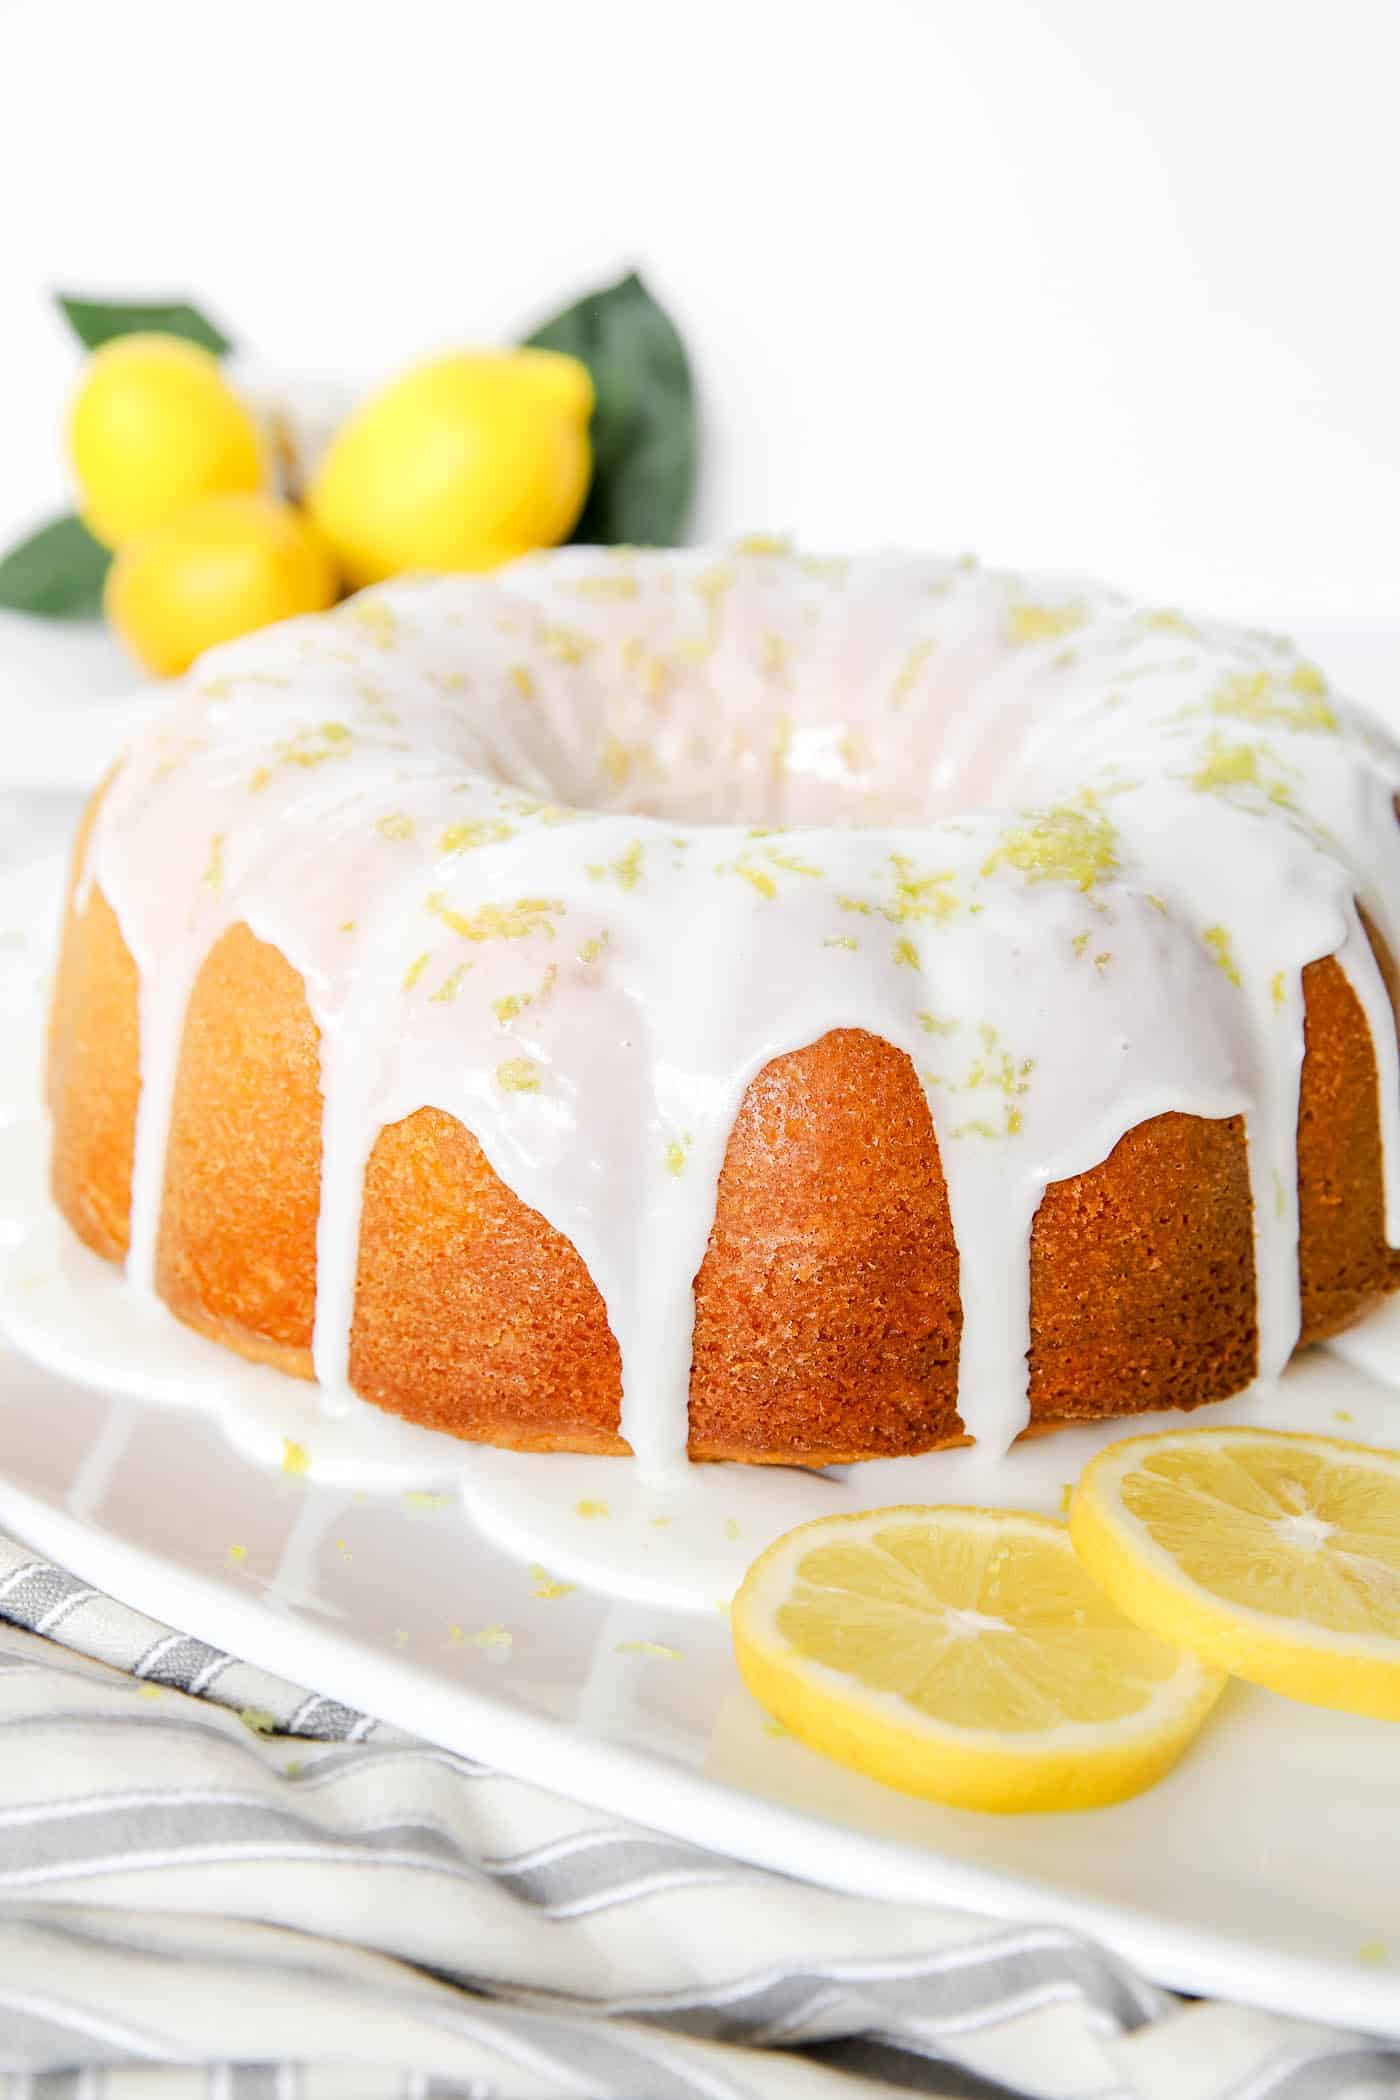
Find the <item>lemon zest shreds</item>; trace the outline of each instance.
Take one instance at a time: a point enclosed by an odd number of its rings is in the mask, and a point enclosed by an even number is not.
[[[1252,789],[1264,794],[1278,807],[1292,807],[1294,800],[1293,790],[1282,776],[1280,762],[1276,753],[1265,743],[1231,743],[1218,732],[1213,732],[1207,741],[1201,762],[1191,777],[1191,786],[1199,792],[1209,792],[1228,797],[1236,788]]]
[[[347,755],[352,739],[350,728],[338,721],[326,721],[313,730],[306,731],[279,749],[283,762],[303,767],[313,767],[329,759]]]
[[[1216,792],[1238,786],[1256,786],[1260,785],[1259,746],[1250,744],[1230,744],[1217,734],[1208,739],[1206,756],[1191,777],[1191,786],[1199,792]]]
[[[342,610],[339,617],[353,624],[383,649],[391,649],[397,646],[400,638],[400,627],[398,617],[393,608],[384,600],[376,598],[358,598],[350,601]]]
[[[1149,630],[1166,632],[1194,640],[1200,640],[1199,632],[1180,610],[1172,608],[1166,608],[1145,613],[1142,617],[1142,625]]]
[[[505,906],[487,902],[471,913],[461,913],[449,907],[442,893],[437,891],[426,900],[426,908],[459,936],[473,942],[524,938],[541,931],[551,938],[555,934],[554,917],[564,913],[563,901],[526,897]]]
[[[1064,805],[1029,814],[1025,822],[1006,831],[1001,844],[982,865],[984,877],[1004,863],[1018,870],[1032,882],[1049,881],[1067,882],[1086,893],[1104,878],[1119,872],[1117,831],[1106,816]]]
[[[515,827],[502,819],[458,823],[443,829],[438,842],[439,850],[445,854],[457,854],[508,841],[515,836]]]
[[[1223,925],[1215,925],[1203,930],[1201,937],[1217,966],[1236,987],[1241,985],[1241,976],[1235,960],[1231,936]]]
[[[504,995],[492,1002],[492,1009],[500,1025],[504,1027],[537,1002],[547,999],[558,978],[558,965],[551,964],[545,972],[540,984],[536,990]]]
[[[612,574],[603,574],[581,578],[574,586],[576,593],[582,597],[600,600],[634,600],[639,594],[640,586],[636,576],[625,573]]]
[[[759,669],[765,681],[784,690],[791,685],[791,665],[792,644],[788,638],[775,630],[768,630],[760,637]]]
[[[311,768],[332,760],[349,756],[353,745],[352,733],[346,724],[334,720],[297,731],[292,737],[277,744],[272,753],[273,764]],[[272,778],[271,768],[265,764],[256,769],[249,782],[250,790],[256,792],[267,786]]]
[[[498,1652],[508,1655],[513,1647],[513,1636],[509,1630],[497,1623],[482,1628],[470,1636],[472,1644],[485,1650]]]
[[[711,566],[694,579],[694,590],[714,616],[728,593],[732,588],[736,580],[733,568],[721,562]]]
[[[644,844],[638,839],[632,842],[620,857],[611,862],[589,865],[587,872],[594,881],[613,880],[625,891],[635,890],[644,878]]]
[[[430,995],[433,1003],[449,1003],[455,999],[465,976],[472,968],[471,961],[463,961],[455,965],[435,991]]]
[[[649,652],[639,638],[633,636],[623,647],[622,656],[624,669],[638,680],[645,698],[654,706],[661,707],[665,701],[673,676],[672,666],[664,655]]]
[[[891,904],[879,907],[883,915],[892,923],[930,920],[940,924],[955,915],[959,908],[959,900],[945,886],[954,880],[954,871],[946,869],[920,875],[911,859],[902,854],[893,852],[890,856],[893,896]]]
[[[821,879],[823,871],[820,867],[777,845],[764,844],[755,851],[744,852],[733,861],[716,864],[716,874],[737,876],[770,902],[780,894],[776,874],[788,874],[807,879]],[[761,829],[750,832],[749,837],[762,840],[770,835]]]
[[[923,672],[936,650],[936,642],[929,637],[912,644],[891,688],[889,702],[892,709],[900,708],[917,685]]]
[[[547,827],[555,827],[579,821],[580,811],[568,806],[543,802],[520,796],[502,805],[513,814],[527,820],[532,819]]]
[[[1290,690],[1306,698],[1321,699],[1329,691],[1326,676],[1317,665],[1307,660],[1302,660],[1294,668],[1288,682]]]
[[[496,1067],[496,1080],[503,1090],[513,1093],[538,1093],[541,1088],[540,1068],[532,1059],[522,1056],[504,1061]]]
[[[798,567],[803,574],[828,582],[838,587],[844,585],[849,574],[850,558],[844,557],[807,555],[798,558]]]
[[[1024,603],[1012,606],[1008,615],[1007,629],[1009,641],[1018,646],[1060,639],[1082,627],[1088,619],[1087,607],[1078,603],[1055,606]]]
[[[1325,697],[1327,683],[1315,666],[1300,664],[1281,689],[1270,670],[1231,673],[1222,681],[1208,705],[1214,715],[1262,725],[1272,725],[1305,733],[1336,733],[1340,725],[1336,713]]]
[[[637,755],[633,749],[614,736],[610,736],[603,743],[600,762],[603,772],[616,788],[624,787],[631,774]]]
[[[583,630],[558,624],[541,626],[536,638],[545,652],[556,661],[572,666],[580,665],[599,646],[593,637]]]

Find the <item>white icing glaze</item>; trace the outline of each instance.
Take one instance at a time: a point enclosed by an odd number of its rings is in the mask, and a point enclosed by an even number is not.
[[[1336,952],[1370,1020],[1380,1073],[1390,1238],[1400,1243],[1400,1079],[1387,997],[1355,900],[1400,953],[1400,752],[1279,640],[1145,611],[1106,591],[925,559],[811,560],[761,542],[724,555],[554,552],[486,578],[405,581],[213,653],[125,763],[102,803],[85,873],[109,898],[142,977],[142,1069],[129,1274],[149,1291],[171,1096],[187,992],[218,933],[241,919],[300,971],[321,1037],[325,1105],[315,1361],[325,1404],[344,1407],[363,1168],[379,1128],[430,1104],[459,1117],[505,1182],[575,1243],[603,1297],[623,1362],[623,1430],[648,1471],[684,1461],[693,1279],[706,1245],[726,1141],[747,1083],[769,1060],[843,1026],[866,1027],[908,1052],[921,1074],[939,1142],[961,1263],[960,1411],[982,1448],[1005,1449],[1025,1422],[1029,1230],[1047,1184],[1098,1164],[1133,1125],[1166,1110],[1246,1118],[1254,1207],[1262,1375],[1281,1371],[1298,1337],[1296,1137],[1304,965]]]

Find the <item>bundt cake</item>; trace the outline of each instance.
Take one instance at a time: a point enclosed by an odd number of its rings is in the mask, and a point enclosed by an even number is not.
[[[813,559],[762,539],[726,552],[555,551],[484,578],[406,580],[208,656],[94,800],[79,841],[50,1029],[53,1194],[76,1234],[191,1326],[247,1356],[459,1437],[525,1448],[824,1465],[1224,1398],[1365,1313],[1397,1280],[1400,1203],[1394,967],[1400,909],[1399,752],[1285,642],[1136,607],[1111,593],[922,558]]]

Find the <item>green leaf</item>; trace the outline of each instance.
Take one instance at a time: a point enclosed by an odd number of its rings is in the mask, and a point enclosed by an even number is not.
[[[574,542],[670,546],[681,542],[693,498],[698,450],[698,422],[694,387],[688,358],[677,328],[635,272],[577,302],[531,333],[527,344],[572,354],[589,367],[597,397],[591,428],[595,470],[584,509],[572,536]]]
[[[47,524],[0,559],[0,608],[53,619],[97,618],[102,612],[102,589],[112,554],[95,540],[76,516],[64,516]]]
[[[187,302],[151,303],[111,303],[58,294],[58,305],[85,348],[94,349],[115,338],[137,332],[153,332],[172,335],[198,344],[221,357],[233,347],[229,339],[200,311]]]

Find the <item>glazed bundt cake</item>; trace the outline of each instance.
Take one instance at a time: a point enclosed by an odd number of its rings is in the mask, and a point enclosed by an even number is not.
[[[1392,969],[1400,908],[1399,753],[1285,643],[1138,608],[1111,594],[921,558],[811,559],[759,540],[724,554],[556,551],[485,578],[406,581],[215,652],[96,797],[79,841],[50,1031],[54,1196],[78,1236],[191,1326],[246,1355],[459,1437],[528,1448],[823,1465],[1224,1398],[1365,1313],[1398,1280],[1400,1111]]]

